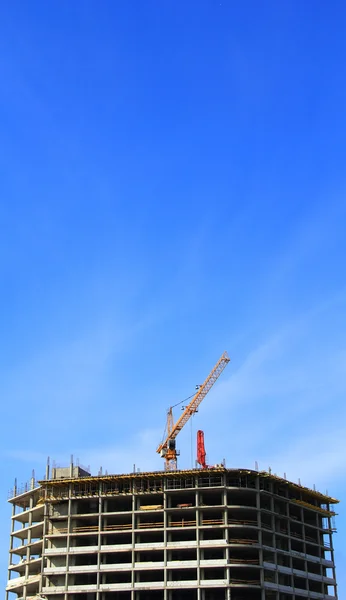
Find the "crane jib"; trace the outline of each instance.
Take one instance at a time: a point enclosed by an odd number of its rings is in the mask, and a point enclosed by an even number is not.
[[[197,410],[198,407],[212,387],[230,360],[226,351],[223,354],[213,369],[204,382],[200,387],[176,423],[170,430],[166,439],[157,449],[158,454],[164,450],[169,450],[169,441],[173,441],[178,434],[190,418]],[[171,408],[169,412],[171,419],[172,417]],[[175,449],[170,451],[175,454]],[[163,455],[168,460],[165,452]],[[170,460],[174,460],[174,458],[170,456]]]

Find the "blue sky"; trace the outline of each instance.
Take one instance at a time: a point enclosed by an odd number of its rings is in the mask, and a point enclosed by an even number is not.
[[[198,428],[204,429],[209,462],[225,459],[228,466],[268,469],[346,500],[346,384],[345,177],[346,87],[344,74],[346,6],[341,1],[233,2],[222,0],[96,2],[4,2],[0,9],[0,222],[1,313],[0,390],[3,403],[1,541],[3,548],[1,568],[5,583],[10,512],[5,499],[15,476],[24,483],[34,467],[38,479],[43,476],[47,455],[63,466],[72,454],[96,473],[101,465],[110,472],[163,468],[155,450],[164,430],[166,408],[192,394],[196,383],[201,383],[225,349],[233,359],[189,426],[180,435],[181,467],[191,466],[191,439]],[[340,599],[346,591],[345,560],[346,519],[342,502],[337,511],[336,557]]]

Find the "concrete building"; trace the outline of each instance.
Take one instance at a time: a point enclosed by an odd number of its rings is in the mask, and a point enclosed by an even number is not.
[[[332,539],[335,499],[266,472],[218,467],[214,469],[93,476],[81,468],[72,465],[70,469],[55,469],[46,479],[23,490],[15,489],[9,500],[13,508],[7,597],[27,600],[40,597],[55,600],[270,600],[336,599],[337,593]]]

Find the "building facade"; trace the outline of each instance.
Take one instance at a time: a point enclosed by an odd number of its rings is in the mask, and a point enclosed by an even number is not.
[[[14,489],[10,499],[13,511],[12,520],[7,598],[61,600],[269,600],[337,599],[337,592],[332,537],[335,499],[265,472],[219,467],[203,470],[91,476],[77,466],[70,469],[55,469],[46,479],[23,490]]]

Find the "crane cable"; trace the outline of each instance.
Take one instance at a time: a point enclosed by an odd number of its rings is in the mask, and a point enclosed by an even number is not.
[[[195,396],[195,393],[193,394],[179,402],[174,405],[173,405],[168,409],[170,410],[186,402]],[[162,444],[165,438],[167,429],[167,421],[166,423],[163,434],[161,444]]]

